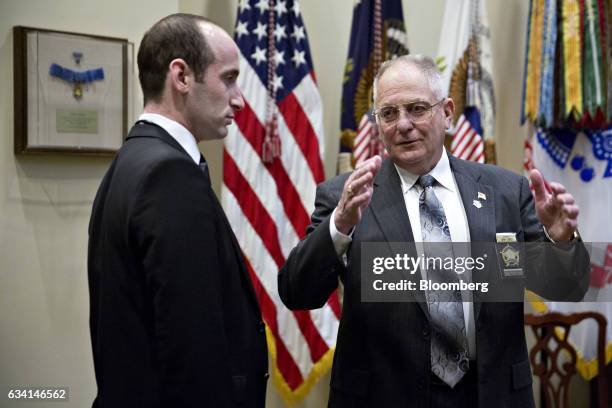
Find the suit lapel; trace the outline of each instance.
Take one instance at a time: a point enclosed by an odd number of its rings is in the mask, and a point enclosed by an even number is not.
[[[405,202],[401,188],[401,182],[392,161],[388,159],[384,161],[380,170],[374,181],[374,190],[370,206],[382,231],[386,238],[387,242],[414,242],[411,226],[407,212]]]
[[[459,189],[466,215],[469,228],[471,242],[493,242],[495,238],[495,211],[494,192],[492,186],[478,182],[481,176],[472,168],[471,164],[451,156],[450,159],[450,164]],[[479,274],[478,271],[474,271],[473,281],[481,282],[488,281],[486,276],[481,275],[485,270]],[[474,312],[475,320],[477,322],[481,307],[481,302],[474,301]]]
[[[491,186],[479,182],[480,175],[465,165],[466,163],[459,159],[451,157],[450,162],[460,193],[467,218],[470,234],[470,240],[474,242],[489,242],[494,238],[495,228],[495,211],[493,190]]]
[[[210,183],[210,179],[208,176],[207,184],[213,205],[216,207],[218,215],[226,229],[232,244],[240,271],[241,279],[251,301],[259,316],[261,315],[259,305],[252,282],[246,267],[242,252],[227,218],[214,192]],[[192,161],[191,157],[175,139],[162,128],[155,124],[144,121],[138,121],[132,128],[125,140],[140,137],[155,137],[160,139],[174,148],[182,152]]]
[[[403,195],[400,179],[391,159],[387,159],[383,161],[381,168],[374,181],[374,190],[370,206],[375,219],[384,235],[387,243],[414,243],[414,238]],[[424,297],[421,291],[417,291],[413,293],[419,305],[427,317],[429,317],[428,308]],[[420,271],[416,271],[418,272],[413,276],[417,281],[421,279]],[[389,246],[392,253],[396,252],[390,244]]]
[[[244,255],[242,251],[227,217],[216,195],[212,189],[209,172],[203,170],[204,174],[203,175],[207,180],[208,191],[215,207],[218,215],[226,230],[232,245],[234,254],[238,266],[241,279],[250,300],[258,315],[261,316],[261,313],[258,300],[257,299],[251,278],[247,269]],[[202,154],[201,157],[201,162],[207,163],[206,162]]]

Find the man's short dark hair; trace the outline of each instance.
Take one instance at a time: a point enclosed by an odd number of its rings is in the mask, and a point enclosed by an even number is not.
[[[143,93],[145,106],[149,100],[159,102],[161,97],[170,62],[177,58],[183,59],[194,72],[197,82],[201,81],[207,67],[214,62],[214,55],[207,42],[201,30],[199,23],[210,21],[203,17],[190,14],[178,13],[165,17],[152,26],[145,34],[140,45],[137,58],[137,62],[139,70],[139,78]]]

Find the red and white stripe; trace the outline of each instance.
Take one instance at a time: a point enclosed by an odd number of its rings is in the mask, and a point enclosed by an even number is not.
[[[355,136],[353,154],[355,160],[355,164],[357,165],[365,161],[372,156],[371,147],[371,140],[374,134],[374,124],[370,121],[367,113],[363,115]]]
[[[264,319],[273,336],[276,352],[276,364],[284,382],[293,393],[310,377],[318,374],[313,372],[316,363],[334,347],[340,314],[340,307],[337,293],[333,294],[323,308],[311,311],[290,311],[282,303],[278,295],[277,274],[292,249],[304,235],[314,206],[316,186],[325,179],[322,161],[324,143],[321,100],[313,73],[305,77],[294,90],[278,104],[278,131],[281,141],[281,156],[270,163],[262,161],[262,146],[265,135],[267,89],[245,58],[241,54],[239,83],[245,102],[245,108],[236,114],[235,125],[230,126],[224,146],[224,169],[222,191],[222,203],[244,255],[259,299]]]
[[[451,145],[451,153],[457,157],[466,160],[484,163],[485,159],[484,154],[484,144],[482,136],[476,132],[467,119],[464,114],[462,114],[456,124]]]

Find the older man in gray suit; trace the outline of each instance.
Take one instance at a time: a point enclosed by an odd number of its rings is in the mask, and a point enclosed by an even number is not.
[[[331,380],[329,407],[533,407],[532,382],[524,335],[522,302],[493,303],[458,301],[437,302],[432,291],[426,293],[427,301],[365,303],[361,297],[360,255],[363,242],[495,242],[500,233],[509,233],[518,242],[542,241],[571,242],[567,254],[575,267],[541,271],[520,281],[522,286],[544,294],[550,298],[580,300],[588,285],[588,256],[576,233],[578,210],[573,198],[560,184],[551,183],[549,193],[539,172],[529,174],[536,194],[532,196],[527,179],[500,168],[461,160],[449,156],[443,146],[445,131],[451,124],[454,112],[453,100],[444,96],[439,70],[431,59],[419,56],[404,56],[383,64],[374,83],[375,115],[389,158],[373,157],[351,173],[339,176],[319,186],[314,214],[307,235],[291,253],[278,278],[280,297],[292,309],[320,308],[341,279],[345,286],[344,304]]]

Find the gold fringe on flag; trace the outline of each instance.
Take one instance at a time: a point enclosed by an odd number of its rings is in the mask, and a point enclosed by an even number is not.
[[[583,100],[582,101],[581,44],[581,35],[580,31],[581,23],[579,0],[564,0],[562,8],[563,34],[562,33],[563,49],[564,73],[565,107],[565,114],[568,118],[572,113],[577,120],[582,114]]]
[[[545,0],[533,0],[531,4],[532,8],[531,13],[531,22],[529,44],[529,50],[527,72],[526,97],[526,103],[525,114],[533,123],[539,116],[539,106],[541,83],[541,66],[543,47],[543,35],[545,4]]]
[[[335,347],[331,347],[314,365],[309,374],[299,386],[293,391],[280,372],[277,362],[277,352],[274,334],[266,323],[266,336],[268,348],[272,362],[271,366],[272,374],[272,380],[277,388],[282,399],[287,407],[294,407],[306,397],[321,377],[322,377],[331,369]]]

